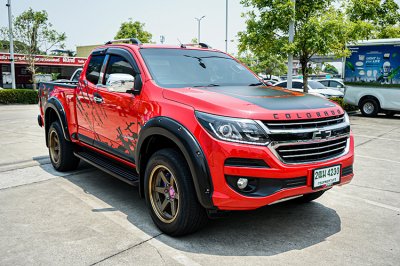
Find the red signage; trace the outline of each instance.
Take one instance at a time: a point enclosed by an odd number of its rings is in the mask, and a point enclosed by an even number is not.
[[[35,56],[35,64],[38,65],[48,65],[69,66],[82,66],[88,58],[79,57],[59,56],[40,55],[36,55],[38,56]],[[15,64],[27,64],[27,56],[24,54],[14,54],[14,58]],[[0,64],[10,64],[10,54],[8,53],[0,53]]]

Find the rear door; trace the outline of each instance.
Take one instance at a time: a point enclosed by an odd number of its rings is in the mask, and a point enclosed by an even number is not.
[[[82,141],[88,144],[93,144],[93,140],[96,136],[94,126],[94,120],[99,120],[99,115],[95,109],[94,94],[97,89],[97,84],[99,83],[101,70],[105,59],[105,50],[100,50],[92,53],[89,59],[89,61],[86,67],[85,75],[82,75],[79,81],[79,85],[77,86],[76,101],[77,116],[78,128],[78,138]]]
[[[137,112],[140,100],[140,97],[131,93],[121,92],[117,92],[109,90],[106,85],[110,74],[128,74],[135,77],[139,72],[136,62],[131,53],[123,49],[117,48],[111,48],[107,51],[106,64],[104,70],[104,77],[102,80],[102,85],[97,86],[95,95],[101,102],[96,104],[97,113],[100,114],[101,119],[95,121],[94,126],[96,134],[95,146],[112,154],[134,163],[134,149],[136,145],[138,128],[137,123]]]

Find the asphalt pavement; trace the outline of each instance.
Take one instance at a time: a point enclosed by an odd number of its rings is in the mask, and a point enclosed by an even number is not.
[[[49,163],[43,130],[37,126],[38,107],[34,105],[0,105],[0,265],[222,265],[398,265],[400,260],[400,116],[389,118],[382,116],[375,118],[365,118],[358,115],[350,116],[356,142],[355,176],[351,184],[330,190],[320,199],[312,203],[301,205],[289,202],[272,205],[254,211],[234,212],[227,218],[211,221],[207,227],[192,235],[173,239],[160,232],[151,221],[144,200],[140,198],[136,189],[86,164],[81,164],[77,171],[66,173],[56,172]]]

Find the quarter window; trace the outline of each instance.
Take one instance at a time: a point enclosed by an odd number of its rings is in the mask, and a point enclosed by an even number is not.
[[[86,71],[86,79],[90,82],[94,84],[98,84],[99,80],[100,73],[101,69],[105,56],[103,55],[96,55],[91,57],[88,67]]]

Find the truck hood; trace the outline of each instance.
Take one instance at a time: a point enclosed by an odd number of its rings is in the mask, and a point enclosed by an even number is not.
[[[307,119],[333,116],[343,114],[342,108],[330,101],[317,96],[307,95],[300,92],[286,90],[279,87],[269,87],[261,86],[257,87],[241,86],[220,86],[218,87],[205,87],[170,89],[164,89],[163,94],[164,98],[192,106],[195,110],[218,115],[233,117],[254,119],[267,120],[272,120]]]

